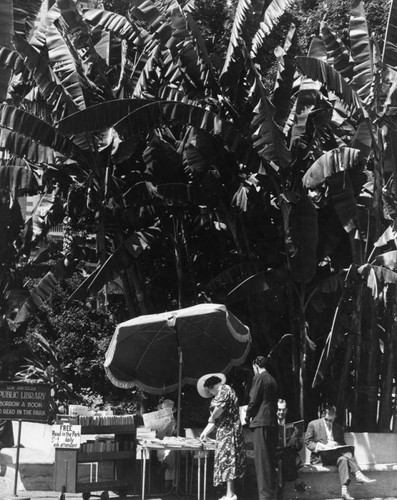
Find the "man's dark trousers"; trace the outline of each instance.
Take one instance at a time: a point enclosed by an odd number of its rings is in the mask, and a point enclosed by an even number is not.
[[[275,463],[278,434],[277,426],[251,427],[253,440],[255,464],[257,480],[259,500],[270,500],[274,498],[275,492]]]

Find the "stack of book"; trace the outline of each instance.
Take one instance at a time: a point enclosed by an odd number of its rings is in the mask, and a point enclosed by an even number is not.
[[[79,415],[79,424],[83,426],[134,426],[134,419],[133,415],[111,416],[101,416],[97,415],[91,416],[85,416]]]
[[[148,440],[152,439],[156,437],[156,431],[146,427],[138,427],[136,430],[136,438],[139,440]]]

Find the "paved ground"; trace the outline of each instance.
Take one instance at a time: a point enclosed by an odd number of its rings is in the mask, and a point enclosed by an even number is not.
[[[43,491],[33,491],[23,492],[19,492],[17,497],[10,495],[5,495],[0,492],[0,500],[22,500],[26,499],[41,500],[59,500],[59,492]],[[151,496],[149,500],[195,500],[197,497],[193,495],[187,496],[165,495],[167,496]],[[81,500],[82,498],[81,494],[73,493],[65,493],[65,500]],[[389,497],[378,497],[371,499],[366,498],[365,500],[397,500],[397,496],[391,496]],[[207,496],[207,500],[215,500],[220,497],[218,495],[211,494]],[[140,500],[140,496],[129,496],[127,500]],[[114,499],[119,498],[110,492],[109,496]],[[340,498],[336,499],[327,499],[323,498],[317,500],[340,500]],[[363,500],[361,499],[356,497],[356,500]],[[94,500],[99,497],[92,497]],[[395,491],[392,495],[396,495]],[[256,500],[256,497],[251,499]],[[246,498],[245,500],[252,500]]]

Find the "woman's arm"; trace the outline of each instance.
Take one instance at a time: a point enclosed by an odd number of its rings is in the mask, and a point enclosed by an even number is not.
[[[212,412],[209,417],[207,426],[205,428],[202,432],[200,436],[200,440],[205,440],[209,434],[213,431],[216,426],[215,424],[215,420],[221,416],[224,410],[221,406],[217,406]]]

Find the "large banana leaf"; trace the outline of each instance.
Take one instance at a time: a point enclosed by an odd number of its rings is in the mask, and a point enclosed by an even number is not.
[[[83,86],[89,89],[90,85],[82,71],[79,71],[74,59],[67,45],[58,30],[54,25],[50,25],[47,30],[46,37],[46,44],[48,51],[48,58],[51,66],[60,83],[64,87],[65,91],[72,99],[78,109],[84,109],[86,106],[85,97],[83,91]]]
[[[332,202],[339,219],[345,230],[349,233],[356,227],[356,219],[358,214],[356,201],[349,177],[345,173],[346,170],[356,167],[357,160],[361,151],[350,148],[342,147],[330,151],[324,154],[317,160],[313,164],[306,173],[303,178],[303,183],[307,188],[315,190],[325,182],[327,183]]]
[[[351,109],[361,109],[361,103],[358,95],[346,81],[341,74],[324,61],[319,60],[315,58],[301,56],[297,58],[297,63],[303,74],[309,77],[313,80],[319,81],[338,96]]]
[[[373,265],[382,266],[389,269],[394,271],[397,270],[397,251],[393,250],[377,256],[371,264]]]
[[[354,71],[355,75],[351,83],[356,90],[360,98],[365,102],[371,91],[371,87],[373,83],[373,78],[374,64],[371,47],[363,0],[352,0],[350,23],[350,43],[352,54],[354,61]]]
[[[29,319],[30,315],[45,303],[52,294],[55,287],[67,274],[67,268],[64,262],[60,261],[43,277],[37,286],[32,292],[21,308],[18,312],[13,322],[15,329]]]
[[[123,16],[116,13],[98,9],[89,9],[85,11],[84,10],[83,19],[93,26],[100,26],[105,30],[113,32],[119,37],[128,40],[136,45],[140,45],[146,37],[147,33],[142,27],[138,27]]]
[[[354,63],[348,50],[344,44],[330,29],[324,21],[321,25],[321,35],[327,50],[327,62],[335,68],[343,77],[349,81],[354,77]]]
[[[259,164],[259,156],[252,146],[234,125],[208,109],[180,102],[153,102],[144,106],[140,106],[136,111],[132,111],[129,115],[114,125],[115,129],[122,137],[126,138],[135,132],[149,130],[160,125],[165,122],[167,123],[178,122],[183,125],[189,125],[208,134],[222,138],[229,150],[235,153],[238,159],[246,165],[250,164],[253,169],[257,168]]]
[[[50,225],[48,219],[49,214],[53,209],[56,198],[56,193],[54,189],[53,191],[41,194],[38,199],[36,204],[33,209],[31,216],[31,224],[33,240],[36,241],[48,232]]]
[[[68,114],[77,111],[77,106],[61,85],[58,85],[51,70],[48,66],[48,61],[43,58],[33,47],[20,36],[15,36],[15,40],[14,43],[17,51],[23,59],[26,66],[31,73],[42,94],[51,106],[52,104],[54,111],[58,108],[62,110],[65,107]]]
[[[275,109],[265,96],[258,106],[255,118],[252,123],[254,130],[252,138],[254,142],[254,146],[258,151],[260,156],[282,168],[288,167],[291,161],[291,154],[286,144],[286,139],[281,128],[275,123],[274,119]]]
[[[0,3],[0,46],[4,47],[11,50],[12,48],[13,22],[13,0],[2,0]],[[8,85],[11,73],[9,69],[7,69],[0,72],[0,103],[4,101],[7,95]]]
[[[25,66],[22,59],[18,53],[14,50],[9,49],[5,47],[0,47],[0,65],[8,69],[11,69],[13,72],[18,73],[24,70]]]
[[[12,130],[36,142],[40,145],[50,148],[67,156],[72,156],[78,152],[78,148],[71,141],[57,133],[56,129],[51,125],[33,115],[4,103],[0,105],[0,127]]]
[[[307,77],[302,78],[295,106],[295,118],[291,133],[291,144],[297,144],[306,132],[306,128],[309,115],[316,105],[318,94],[322,84],[317,81],[313,81],[311,78]],[[314,37],[309,48],[308,57],[312,57],[316,59],[322,60],[326,59],[325,47],[317,37]]]
[[[278,288],[284,287],[288,282],[288,275],[282,271],[268,269],[259,272],[250,276],[239,284],[228,293],[226,297],[226,302],[230,304],[241,301],[246,300],[250,295],[262,292],[269,291],[269,290],[273,292]]]
[[[397,67],[397,0],[392,0],[390,4],[389,16],[388,19],[385,36],[383,48],[383,54],[382,58],[384,63],[389,65],[395,68]]]
[[[88,81],[93,83],[101,93],[103,98],[111,99],[113,97],[110,85],[106,77],[106,74],[108,69],[104,60],[98,54],[95,49],[88,25],[84,21],[77,8],[73,0],[57,0],[57,4],[60,10],[62,22],[56,21],[55,24],[62,34],[62,35],[72,49],[74,54],[84,54],[84,57],[79,56],[79,63],[83,70]]]
[[[55,2],[50,9],[42,16],[36,21],[36,27],[29,41],[32,46],[40,53],[43,51],[47,42],[47,38],[50,27],[52,27],[54,23],[60,16],[60,10]]]
[[[291,99],[293,91],[293,87],[296,80],[296,68],[295,59],[297,47],[297,33],[295,25],[291,25],[284,44],[283,48],[279,47],[275,50],[278,62],[278,72],[276,80],[276,83],[271,101],[276,111],[274,117],[275,122],[280,126],[284,126],[290,113],[291,107]]]
[[[267,35],[269,35],[274,27],[278,22],[280,18],[285,12],[287,8],[293,4],[296,0],[272,0],[270,4],[266,8],[264,14],[263,19],[260,23],[260,27],[255,34],[252,41],[251,53],[251,57],[254,58],[257,56],[259,50],[262,46]]]
[[[34,178],[32,171],[29,169],[27,165],[0,165],[0,184],[1,188],[8,187],[13,196],[14,200],[19,190],[30,189],[35,185]]]
[[[378,239],[374,244],[374,247],[381,247],[386,245],[390,242],[397,242],[397,234],[393,226],[394,225],[389,225],[384,232]]]
[[[133,97],[136,98],[153,97],[153,93],[150,91],[153,85],[158,84],[158,78],[156,72],[157,68],[161,66],[158,60],[160,53],[160,46],[156,45],[150,54],[144,53],[140,55],[138,60],[135,65],[131,76],[131,80],[133,88]]]
[[[121,99],[102,103],[90,107],[66,117],[58,122],[58,129],[61,133],[66,135],[73,134],[73,135],[105,129],[111,127],[136,109],[148,105],[154,101],[146,99]]]
[[[201,79],[205,86],[209,83],[210,87],[215,95],[219,90],[215,74],[204,40],[198,27],[193,17],[190,13],[186,13],[186,17],[188,24],[189,29],[192,35],[196,42],[197,46],[198,53],[200,54],[200,65]]]
[[[387,284],[397,284],[397,273],[394,271],[381,266],[381,265],[366,264],[357,268],[357,272],[362,275],[366,282],[368,288],[370,288],[372,296],[375,300],[379,300],[379,289]]]
[[[255,148],[259,151],[259,155],[264,158],[269,162],[274,162],[279,168],[287,167],[291,161],[291,154],[287,146],[285,137],[281,128],[274,121],[275,110],[268,98],[259,74],[257,70],[253,64],[251,59],[249,59],[249,67],[255,76],[256,84],[260,98],[259,102],[255,110],[255,115],[251,125],[254,131],[252,135]]]
[[[238,64],[236,64],[237,59],[241,58],[241,44],[244,43],[243,36],[244,29],[247,19],[252,18],[253,11],[252,2],[248,0],[239,0],[236,8],[234,20],[225,60],[220,77],[221,86],[234,86],[240,77],[240,71],[244,68],[240,60]]]
[[[358,124],[355,129],[354,134],[350,142],[350,147],[355,149],[359,149],[362,155],[366,157],[369,153],[370,155],[371,147],[374,135],[371,130],[372,122],[368,119],[362,119]]]
[[[36,164],[40,164],[55,165],[56,161],[54,151],[52,148],[44,146],[34,140],[19,133],[0,127],[0,147],[4,149],[14,156],[21,158],[23,158]]]
[[[30,31],[33,29],[34,25],[43,3],[43,0],[29,0],[29,2],[23,2],[22,4],[22,8],[18,8],[21,4],[18,0],[14,0],[14,34],[28,38]]]
[[[126,139],[137,131],[155,128],[160,126],[165,122],[178,122],[184,125],[190,125],[209,134],[221,137],[229,149],[235,153],[241,161],[248,163],[259,164],[259,158],[251,145],[233,125],[208,109],[181,102],[156,101],[143,99],[125,99],[100,104],[74,114],[64,119],[59,122],[59,130],[65,134],[73,134],[102,129],[113,125],[117,132]]]
[[[360,151],[356,149],[345,147],[334,149],[325,153],[312,164],[305,174],[302,181],[304,186],[309,189],[316,189],[325,182],[327,178],[336,173],[350,169],[355,167]]]
[[[347,233],[349,233],[357,228],[358,208],[352,184],[349,176],[344,172],[340,172],[330,175],[327,179],[327,184],[331,201],[334,207],[336,213],[343,227]]]
[[[161,234],[160,228],[155,227],[150,227],[145,230],[137,231],[123,242],[109,257],[104,264],[99,266],[73,293],[68,300],[80,300],[89,293],[97,293],[105,284],[119,276],[122,272],[128,269],[144,250],[150,248],[151,244],[159,238]]]

